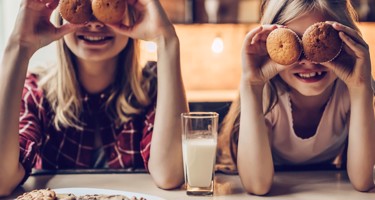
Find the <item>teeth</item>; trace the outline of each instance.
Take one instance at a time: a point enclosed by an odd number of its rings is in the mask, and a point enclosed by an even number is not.
[[[84,36],[85,41],[86,40],[93,41],[98,41],[103,40],[106,38],[104,37],[87,36]]]
[[[298,73],[298,77],[299,76],[302,78],[311,78],[316,76],[320,76],[324,73],[321,71],[320,72],[316,72],[306,73]]]
[[[318,74],[315,72],[311,72],[313,73],[299,73],[298,75],[303,78],[310,78],[315,76]]]

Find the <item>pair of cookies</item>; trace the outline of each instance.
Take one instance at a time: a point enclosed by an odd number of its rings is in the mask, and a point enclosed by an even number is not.
[[[66,20],[71,23],[76,24],[82,24],[90,21],[93,16],[100,21],[104,23],[118,23],[122,21],[124,17],[127,6],[126,0],[60,0],[59,5],[60,15]]]
[[[302,53],[302,51],[307,59],[313,62],[319,63],[328,62],[333,60],[340,54],[342,47],[342,41],[337,31],[329,24],[323,22],[319,22],[312,25],[307,29],[303,35],[301,40],[296,33],[291,30],[287,28],[279,28],[272,31],[267,38],[266,44],[267,50],[271,59],[277,63],[284,65],[289,65],[294,63],[299,60]]]

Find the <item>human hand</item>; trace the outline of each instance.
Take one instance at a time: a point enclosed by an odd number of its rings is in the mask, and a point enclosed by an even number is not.
[[[271,61],[266,48],[266,41],[269,34],[271,31],[284,26],[278,25],[263,25],[254,29],[247,34],[242,48],[242,76],[249,84],[254,85],[263,85],[281,71],[287,68],[289,66],[284,66]]]
[[[60,38],[66,34],[75,30],[80,26],[71,24],[65,24],[59,27],[54,26],[50,21],[51,14],[55,10],[59,3],[59,0],[22,0],[15,26],[12,33],[10,37],[12,42],[19,42],[21,46],[28,48],[34,52],[40,48],[47,45],[53,41]]]
[[[168,18],[159,1],[157,0],[128,0],[128,5],[134,8],[137,15],[137,18],[134,24],[128,25],[122,23],[122,24],[113,25],[109,24],[107,25],[120,33],[128,36],[132,38],[150,41],[159,39],[160,37],[164,37],[175,36],[175,30],[172,24]]]
[[[338,32],[339,30],[339,35],[343,42],[343,49],[340,55],[336,59],[331,62],[325,63],[321,63],[332,70],[339,78],[345,82],[349,89],[356,88],[366,85],[371,86],[371,65],[369,49],[368,45],[357,31],[349,27],[336,22],[326,22],[331,24]]]

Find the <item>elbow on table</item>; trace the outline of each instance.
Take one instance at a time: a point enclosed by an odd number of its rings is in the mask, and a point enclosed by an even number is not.
[[[365,173],[366,172],[361,173],[357,171],[352,170],[348,170],[348,173],[349,179],[354,189],[360,192],[367,192],[371,190],[375,187],[374,182],[373,174],[372,169]]]
[[[355,189],[360,192],[368,192],[374,188],[375,187],[373,182],[368,183],[368,182],[363,181],[359,182],[359,181],[356,182],[352,181],[352,184]]]
[[[15,174],[9,173],[7,174],[0,174],[0,197],[9,196],[17,186],[18,186],[22,179],[20,179],[20,175],[19,174]],[[23,175],[22,173],[21,175]]]
[[[181,186],[184,180],[183,169],[184,168],[179,166],[175,167],[175,166],[162,167],[161,168],[159,163],[155,164],[156,163],[150,161],[148,166],[149,172],[153,180],[157,187],[162,188],[160,189],[168,190],[177,188]]]
[[[267,194],[270,190],[272,185],[272,178],[268,180],[262,179],[264,180],[260,180],[249,182],[251,181],[245,182],[243,182],[243,187],[246,192],[250,194],[262,196]]]
[[[0,172],[0,197],[7,196],[11,194],[15,188],[19,185],[23,178],[25,174],[24,168],[23,168],[21,164],[19,164],[17,168],[10,170],[10,171],[3,168],[1,168]]]
[[[181,186],[183,181],[175,177],[165,177],[163,178],[154,178],[154,181],[157,186],[158,187],[162,189],[167,190],[175,189]]]
[[[0,197],[3,197],[8,196],[13,192],[14,188],[8,185],[10,184],[5,181],[2,181],[1,179],[0,184]]]

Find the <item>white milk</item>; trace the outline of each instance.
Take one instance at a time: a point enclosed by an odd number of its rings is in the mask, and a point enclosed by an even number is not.
[[[197,139],[188,139],[183,141],[184,166],[189,185],[195,187],[209,187],[211,183],[212,179],[213,170],[216,157],[216,149],[217,143],[215,139],[211,138],[199,138]]]

